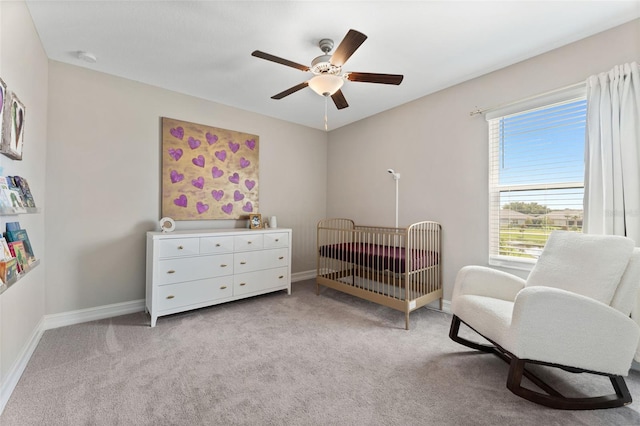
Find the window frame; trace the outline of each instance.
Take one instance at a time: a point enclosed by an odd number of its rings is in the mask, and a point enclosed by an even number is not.
[[[499,138],[491,138],[491,126],[488,124],[487,132],[489,153],[488,187],[489,201],[488,210],[488,264],[492,266],[529,271],[535,266],[537,259],[495,254],[494,239],[494,234],[500,232],[500,221],[498,220],[497,228],[495,222],[496,207],[500,210],[500,193],[506,190],[539,190],[584,188],[584,182],[572,182],[533,184],[501,185],[493,182],[499,182],[499,171],[495,169],[495,164],[492,160],[493,153],[500,148],[495,146],[494,142],[499,143]],[[493,108],[485,112],[485,118],[488,123],[493,120],[538,109],[550,108],[557,104],[573,102],[586,99],[586,83],[581,83],[540,95],[528,98],[500,107]]]

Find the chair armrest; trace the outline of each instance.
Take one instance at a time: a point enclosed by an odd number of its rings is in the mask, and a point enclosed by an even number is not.
[[[531,286],[520,291],[515,299],[511,324],[505,348],[521,359],[529,359],[576,367],[588,370],[612,374],[627,375],[640,338],[640,328],[632,319],[613,308],[594,299],[564,290],[541,286]]]
[[[481,266],[464,266],[458,273],[455,281],[452,300],[461,295],[469,294],[490,297],[508,301],[513,301],[520,290],[524,288],[526,281],[520,277],[498,270]]]

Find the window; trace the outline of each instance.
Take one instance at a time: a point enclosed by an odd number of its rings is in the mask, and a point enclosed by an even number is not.
[[[490,264],[525,269],[530,269],[541,252],[549,234],[554,230],[582,231],[584,180],[584,156],[586,113],[585,90],[582,86],[562,93],[556,93],[552,96],[510,106],[509,111],[494,111],[488,114],[490,153],[489,176]]]

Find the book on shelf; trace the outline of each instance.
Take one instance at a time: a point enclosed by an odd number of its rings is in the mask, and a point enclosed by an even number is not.
[[[23,207],[27,207],[27,203],[22,191],[20,187],[19,187],[15,178],[15,176],[6,176],[7,183],[10,190],[15,192],[18,196],[20,201],[23,206]]]
[[[31,192],[27,181],[25,178],[18,176],[10,176],[8,180],[13,181],[14,185],[21,193],[24,199],[25,207],[35,208],[36,206],[35,201]]]
[[[13,256],[8,245],[7,241],[4,237],[0,237],[0,254],[2,257],[2,259],[9,259],[13,258]]]
[[[25,249],[25,247],[22,241],[15,241],[7,243],[11,252],[17,260],[18,266],[18,272],[24,271],[28,266],[30,264],[28,255]]]
[[[17,277],[18,273],[17,267],[18,263],[17,259],[12,258],[10,259],[0,260],[0,279],[5,283],[7,283],[13,279]]]
[[[21,194],[18,190],[11,189],[10,184],[10,180],[3,176],[0,176],[0,209],[7,210],[13,213],[22,213],[26,212],[26,208],[24,206],[23,198]]]
[[[6,231],[16,231],[21,229],[20,223],[18,221],[15,221],[11,222],[7,222],[6,225]]]
[[[18,241],[22,242],[28,256],[27,260],[31,261],[35,260],[35,257],[32,246],[29,239],[27,231],[24,229],[17,229],[19,230],[11,231],[7,230],[6,234],[6,238],[9,243],[14,242],[18,242]]]

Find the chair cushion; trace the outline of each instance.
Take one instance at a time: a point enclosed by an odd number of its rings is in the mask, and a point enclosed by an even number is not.
[[[624,273],[622,277],[619,285],[612,299],[611,306],[626,315],[629,315],[636,306],[638,299],[638,291],[640,284],[640,248],[635,248]]]
[[[561,231],[553,231],[550,236],[539,259],[528,277],[526,286],[544,286],[558,288],[587,296],[606,304],[610,305],[621,278],[626,268],[634,248],[633,240],[620,236],[583,234],[575,232]]]
[[[510,326],[514,303],[512,302],[485,296],[471,295],[462,295],[452,300],[452,312],[467,324],[483,336],[501,345],[508,334]]]

